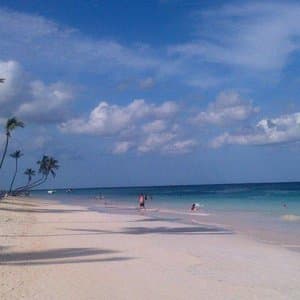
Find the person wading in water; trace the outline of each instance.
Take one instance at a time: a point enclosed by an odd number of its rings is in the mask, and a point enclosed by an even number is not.
[[[142,209],[143,208],[144,210],[145,206],[145,198],[144,194],[140,194],[139,197],[139,208]]]

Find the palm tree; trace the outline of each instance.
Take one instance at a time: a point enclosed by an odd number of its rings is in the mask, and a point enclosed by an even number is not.
[[[5,126],[6,138],[5,146],[4,150],[0,164],[0,169],[1,169],[6,155],[8,146],[9,140],[11,136],[11,132],[18,127],[24,128],[24,123],[16,118],[17,117],[13,117],[8,119]]]
[[[11,193],[12,189],[16,176],[18,169],[18,160],[22,155],[23,157],[23,153],[21,153],[21,150],[18,150],[13,153],[9,155],[11,156],[11,157],[15,159],[15,170],[14,174],[10,187],[9,193]]]
[[[32,179],[32,176],[35,176],[36,174],[35,170],[31,169],[32,168],[27,168],[24,173],[24,174],[28,176],[28,179],[27,186],[29,185]]]
[[[43,174],[42,175],[42,182],[39,183],[39,185],[47,180],[50,173],[54,178],[56,175],[56,174],[54,170],[56,170],[59,168],[58,161],[52,157],[50,157],[46,155],[44,155],[42,159],[36,163],[39,165],[39,173]]]
[[[24,191],[32,189],[32,188],[41,184],[45,182],[47,178],[46,177],[47,171],[47,166],[49,158],[47,155],[44,155],[41,160],[37,161],[38,166],[39,164],[39,168],[38,172],[43,175],[40,178],[33,182],[24,186],[19,187],[15,189],[15,192],[20,193],[21,193]]]
[[[54,178],[56,175],[55,170],[59,169],[58,161],[52,157],[50,157],[46,155],[44,155],[41,160],[37,161],[38,166],[39,164],[39,168],[38,172],[41,174],[41,178],[24,186],[20,187],[16,189],[15,190],[16,193],[21,193],[27,190],[27,191],[36,187],[44,183],[48,178],[49,174],[51,174]]]
[[[26,189],[31,189],[40,185],[44,183],[48,178],[49,174],[51,174],[54,178],[56,175],[55,170],[57,170],[59,168],[58,161],[52,157],[50,157],[46,155],[44,155],[41,160],[37,161],[38,166],[39,164],[39,168],[38,172],[42,175],[40,179],[36,180],[36,181],[31,183],[30,185],[26,186]],[[16,189],[19,191],[21,190],[19,189],[24,189],[24,187]]]
[[[53,158],[54,157],[49,157],[48,164],[47,163],[47,168],[48,174],[50,173],[53,177],[53,179],[56,175],[55,171],[53,170],[57,170],[59,167],[58,162],[59,161]]]

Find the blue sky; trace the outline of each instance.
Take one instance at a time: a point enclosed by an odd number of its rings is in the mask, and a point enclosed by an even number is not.
[[[212,1],[93,1],[2,1],[0,8],[0,75],[7,80],[0,88],[0,123],[13,114],[26,122],[26,129],[15,131],[9,150],[23,149],[25,155],[20,162],[21,168],[34,167],[37,159],[43,154],[54,155],[60,162],[61,167],[55,180],[49,182],[49,186],[109,186],[220,183],[300,180],[299,164],[300,116],[299,86],[300,82],[300,4],[295,1]],[[8,159],[0,176],[2,187],[7,184],[12,173],[13,161]],[[19,175],[18,183],[26,180]]]

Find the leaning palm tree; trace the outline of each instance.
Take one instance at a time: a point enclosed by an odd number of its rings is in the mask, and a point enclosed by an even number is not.
[[[25,191],[27,191],[40,185],[44,183],[48,178],[49,174],[51,174],[54,178],[56,175],[55,170],[59,169],[58,161],[52,157],[50,157],[46,155],[44,155],[41,160],[40,160],[36,163],[40,166],[38,171],[41,175],[41,177],[37,180],[25,186],[20,187],[15,190],[16,193],[21,193]]]
[[[49,157],[48,163],[47,166],[47,170],[49,175],[50,173],[53,177],[53,179],[56,175],[55,170],[59,169],[58,160],[54,159],[53,157]]]
[[[17,117],[13,117],[8,119],[5,125],[5,129],[6,139],[4,150],[1,161],[0,162],[0,170],[2,167],[3,163],[6,156],[9,140],[11,136],[11,132],[18,127],[24,128],[24,123],[16,118]]]
[[[28,176],[27,186],[29,185],[32,179],[32,177],[36,175],[36,174],[35,170],[31,169],[32,168],[27,168],[24,173],[24,174]]]
[[[23,153],[19,150],[15,151],[14,153],[10,154],[11,157],[15,159],[15,170],[13,178],[11,182],[10,189],[9,188],[9,193],[11,193],[14,182],[17,174],[18,168],[18,160],[22,155],[23,157]]]
[[[58,162],[59,161],[51,157],[44,155],[42,159],[43,160],[41,160],[37,162],[39,166],[39,173],[43,174],[42,175],[42,180],[37,184],[39,185],[45,182],[48,178],[49,174],[50,174],[54,177],[56,176],[55,169],[56,171],[59,167]]]
[[[44,155],[41,160],[37,161],[38,166],[39,164],[39,169],[38,171],[41,175],[41,177],[33,182],[30,183],[24,186],[19,187],[15,189],[16,194],[17,193],[21,193],[29,190],[36,186],[37,186],[45,182],[47,178],[46,179],[47,172],[47,168],[49,157],[46,155]]]

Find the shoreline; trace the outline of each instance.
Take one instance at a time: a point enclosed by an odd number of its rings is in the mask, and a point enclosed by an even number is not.
[[[289,216],[289,220],[285,219],[283,215],[275,219],[271,220],[269,216],[257,212],[247,211],[234,211],[230,212],[222,210],[211,210],[207,211],[205,207],[195,212],[191,212],[188,208],[176,207],[156,206],[150,205],[150,207],[146,207],[144,213],[153,218],[164,218],[176,222],[189,225],[200,224],[210,226],[221,227],[227,230],[230,230],[261,243],[272,244],[293,251],[300,252],[300,238],[296,229],[290,227],[295,225],[299,228],[299,222],[298,218],[294,218]],[[57,201],[57,203],[75,205],[81,205],[99,213],[103,212],[107,212],[111,214],[124,215],[128,214],[133,215],[138,215],[142,212],[138,207],[128,203],[123,203],[115,199],[99,199],[92,197],[87,200],[82,200],[77,198],[75,202],[70,202],[59,199],[48,198],[43,200],[53,202]],[[283,221],[280,226],[278,226],[278,221]]]
[[[0,269],[1,299],[180,299],[228,299],[232,298],[243,299],[300,299],[300,270],[299,253],[276,246],[257,242],[238,233],[228,232],[218,227],[207,226],[203,224],[189,225],[161,218],[156,219],[146,215],[117,214],[90,210],[83,206],[62,204],[44,200],[21,198],[16,199],[10,198],[0,203],[1,232],[0,239]]]

